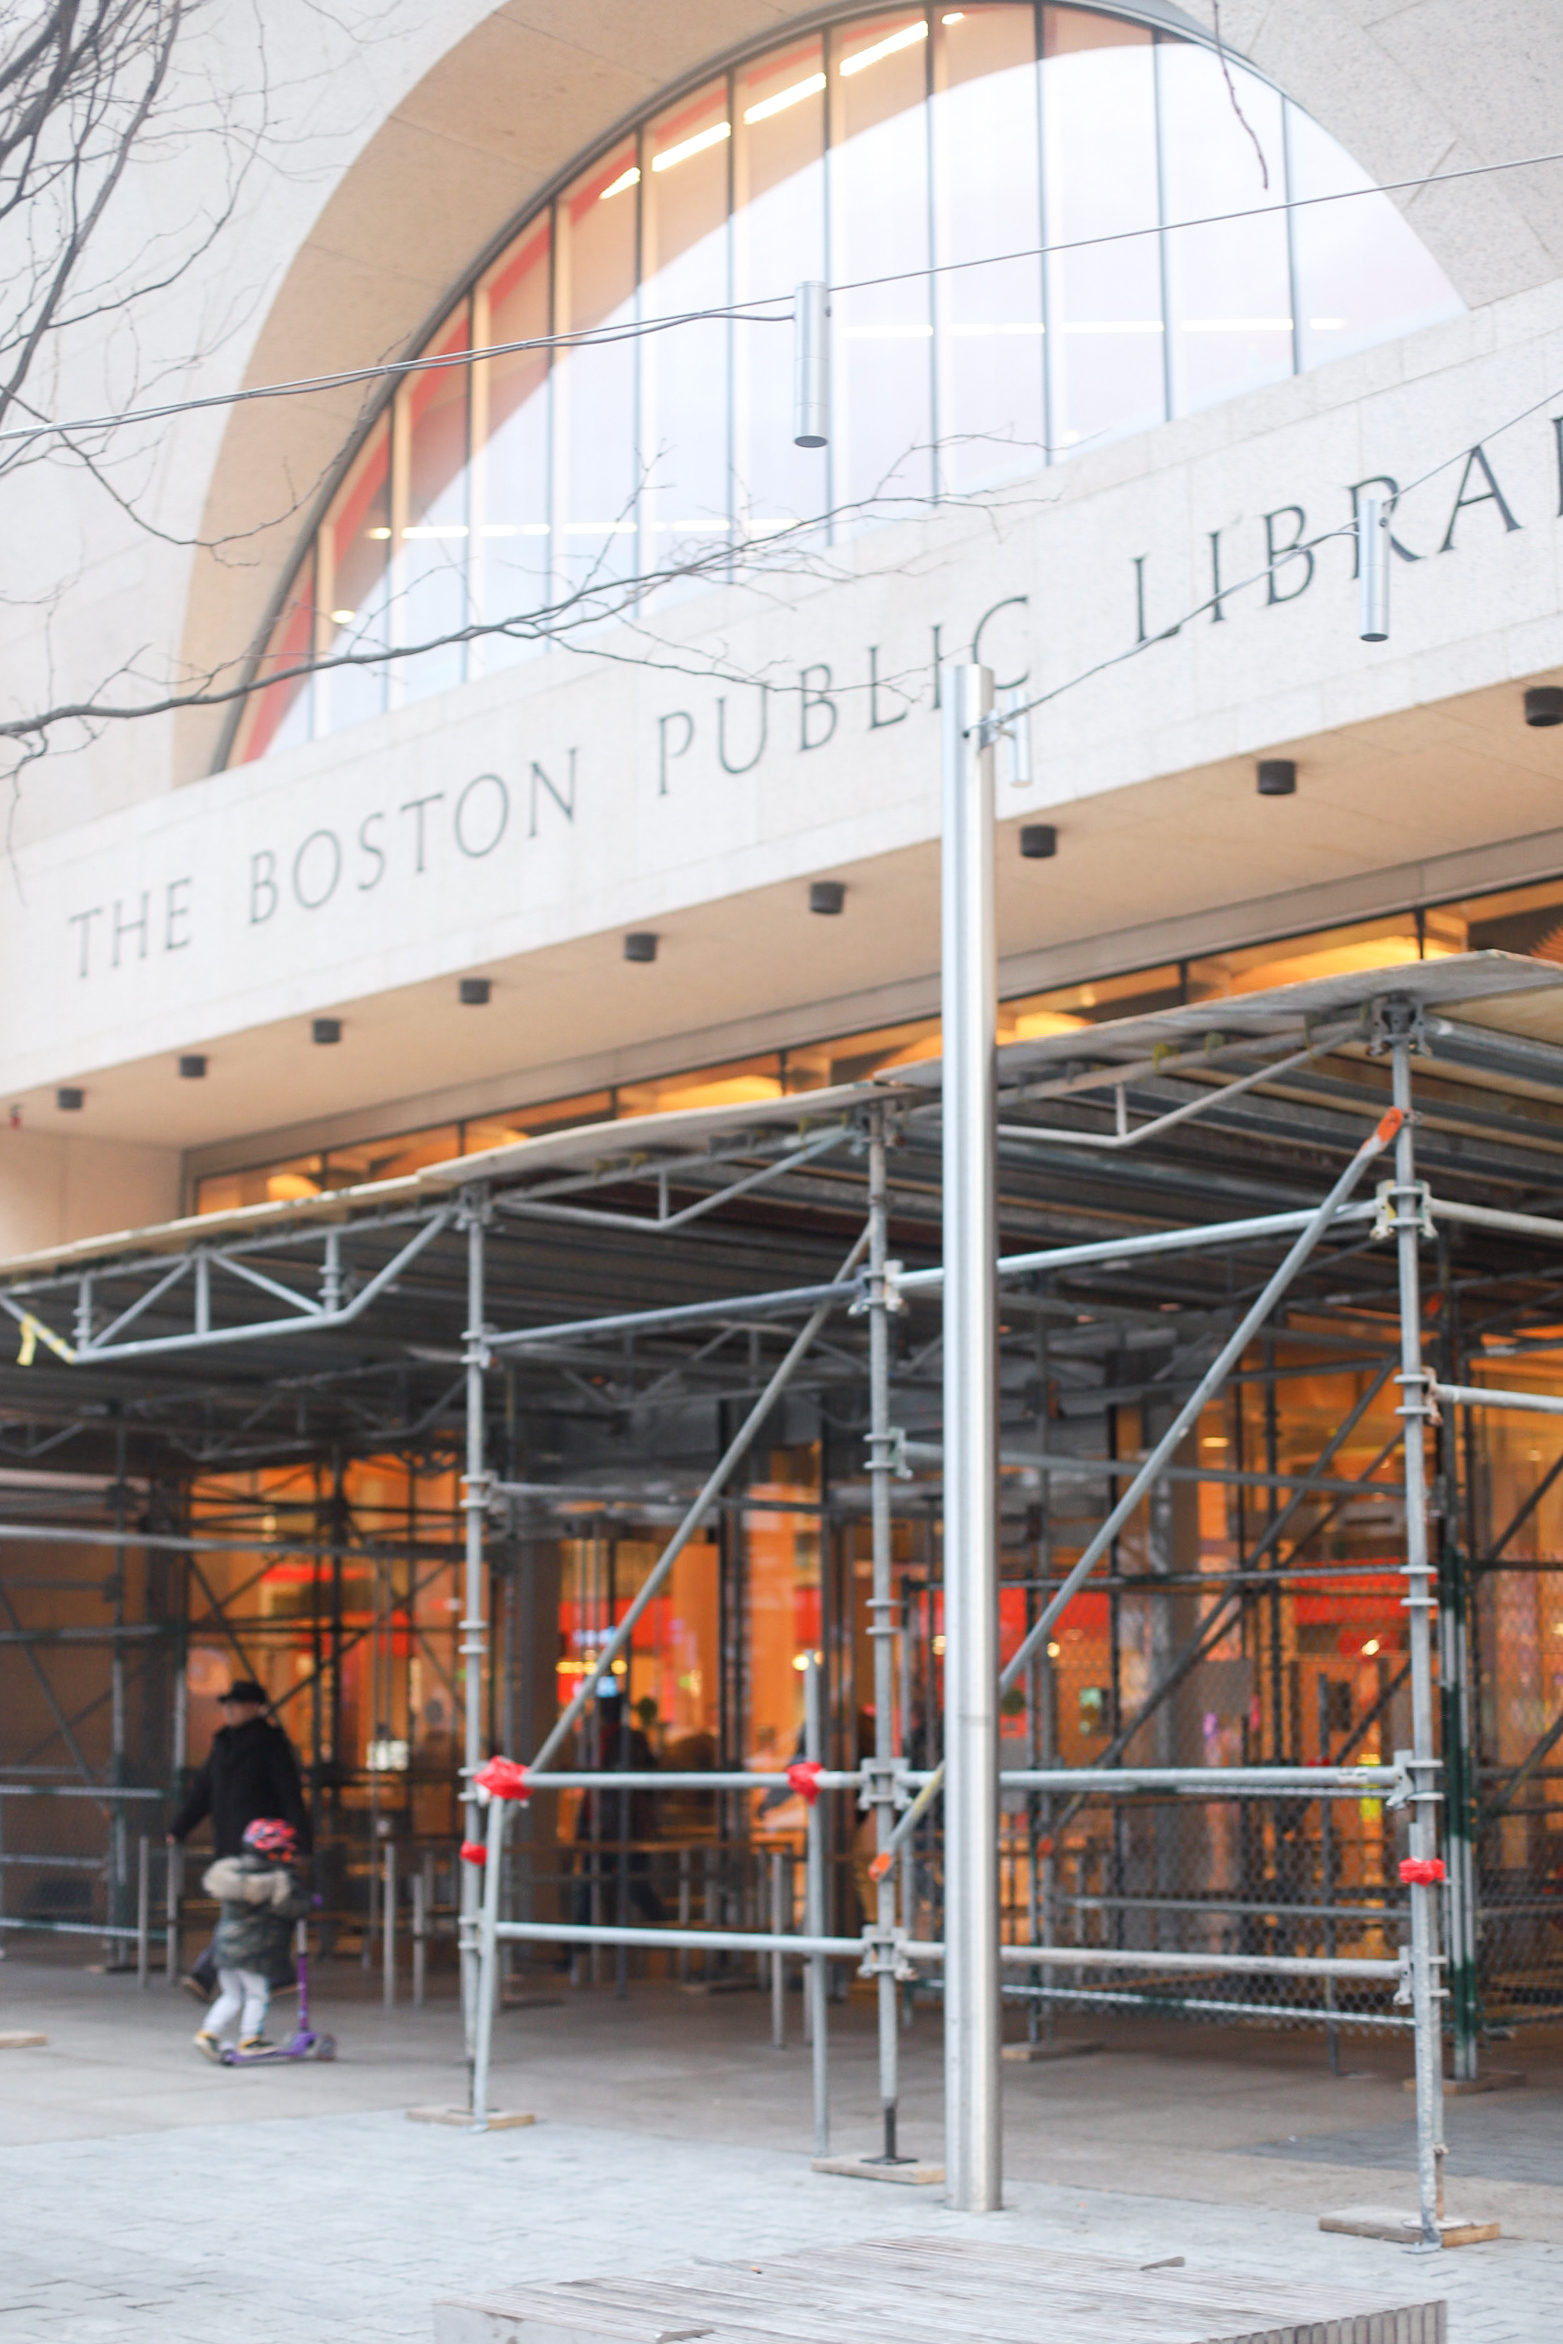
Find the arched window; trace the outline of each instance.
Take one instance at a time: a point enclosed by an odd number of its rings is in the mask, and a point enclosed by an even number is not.
[[[653,574],[689,548],[731,548],[779,521],[827,516],[837,536],[925,500],[966,494],[1458,312],[1454,289],[1386,196],[1287,211],[1286,201],[1366,190],[1371,183],[1334,140],[1266,82],[1191,38],[1103,9],[995,1],[854,15],[751,56],[654,111],[526,218],[427,345],[446,352],[728,307],[823,277],[832,285],[833,424],[827,451],[793,446],[788,328],[702,317],[640,339],[498,358],[401,380],[350,463],[281,603],[228,756],[239,763],[522,658],[528,644],[477,630],[554,603],[587,581]],[[264,686],[264,675],[330,654],[356,663]],[[435,644],[415,659],[382,653]]]

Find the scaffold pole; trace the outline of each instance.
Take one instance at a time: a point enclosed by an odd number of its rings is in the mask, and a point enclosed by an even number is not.
[[[463,1798],[466,1840],[478,1841],[481,1812],[473,1780],[483,1760],[486,1630],[484,1572],[484,1524],[487,1505],[485,1462],[485,1371],[489,1362],[485,1326],[485,1249],[489,1202],[486,1190],[477,1187],[463,1197],[463,1218],[467,1240],[467,1313],[463,1341],[466,1460],[461,1503],[464,1516],[464,1599],[459,1650],[464,1672]],[[462,1865],[461,1870],[459,1937],[464,2034],[470,2079],[475,2058],[479,1960],[478,1938],[479,1876],[472,1865]]]
[[[1432,1664],[1433,1587],[1428,1548],[1425,1439],[1433,1408],[1422,1353],[1418,1244],[1423,1222],[1415,1179],[1411,1061],[1414,1007],[1400,1000],[1389,1004],[1393,1098],[1402,1118],[1396,1136],[1394,1210],[1398,1265],[1404,1475],[1408,1636],[1411,1671],[1413,1795],[1410,1804],[1410,1861],[1404,1869],[1410,1901],[1415,2061],[1418,2186],[1422,2246],[1440,2249],[1443,2208],[1442,2020],[1439,1969],[1438,1802]]]

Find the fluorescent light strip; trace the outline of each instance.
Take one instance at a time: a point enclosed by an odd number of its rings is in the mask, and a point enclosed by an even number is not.
[[[603,191],[598,200],[605,201],[626,191],[639,183],[641,174],[637,166],[631,165]]]
[[[890,339],[932,338],[933,326],[926,324],[851,325],[844,329],[844,338],[881,340]]]
[[[467,524],[448,524],[410,525],[403,528],[402,535],[405,540],[465,539],[468,534]]]
[[[634,521],[615,521],[583,521],[565,524],[564,533],[568,535],[634,534],[637,525]]]
[[[653,173],[660,173],[697,154],[705,151],[731,137],[731,124],[725,120],[654,156],[652,162]]]
[[[1191,319],[1181,321],[1181,330],[1192,333],[1289,333],[1293,330],[1293,321],[1290,317],[1278,318],[1220,319],[1197,320]]]
[[[839,70],[842,77],[851,77],[886,57],[909,47],[927,38],[928,28],[925,20],[920,20],[842,62]]]
[[[826,77],[823,72],[818,72],[793,85],[774,96],[746,109],[743,118],[746,124],[754,124],[768,119],[826,88]]]

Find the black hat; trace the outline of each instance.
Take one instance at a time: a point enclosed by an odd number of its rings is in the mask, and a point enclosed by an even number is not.
[[[252,1679],[236,1679],[218,1698],[219,1704],[240,1703],[266,1706],[267,1696],[261,1685]]]

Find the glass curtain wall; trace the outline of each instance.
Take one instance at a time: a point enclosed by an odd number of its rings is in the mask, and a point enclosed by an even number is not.
[[[229,757],[242,763],[503,665],[546,641],[550,623],[587,623],[635,575],[685,592],[751,538],[802,520],[842,537],[940,498],[977,494],[1071,454],[1458,312],[1459,297],[1398,212],[1328,134],[1258,77],[1200,45],[1095,8],[995,0],[988,5],[862,13],[757,54],[656,111],[526,220],[426,346],[458,363],[401,382],[349,469],[284,598]],[[798,281],[831,283],[834,427],[828,450],[801,452],[791,442],[791,298]],[[1286,212],[1288,198],[1350,196],[1352,202]],[[518,348],[550,336],[596,336],[566,348]],[[331,653],[354,664],[310,676],[310,662]],[[462,365],[469,347],[505,354]]]

